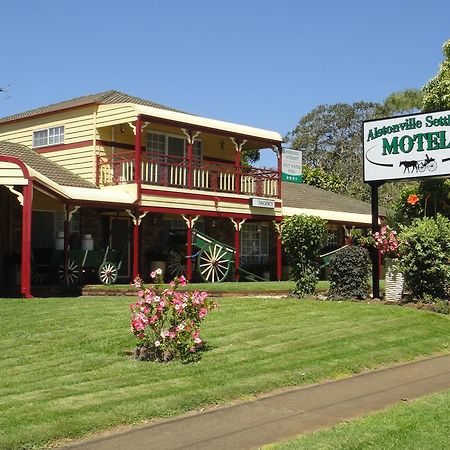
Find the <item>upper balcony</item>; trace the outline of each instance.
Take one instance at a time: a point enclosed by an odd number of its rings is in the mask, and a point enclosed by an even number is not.
[[[279,198],[279,171],[252,167],[244,165],[212,161],[212,160],[193,158],[190,162],[187,158],[152,152],[151,157],[141,154],[140,171],[141,184],[163,186],[171,188],[198,190],[220,193],[233,193],[240,195]],[[106,186],[132,183],[136,183],[136,156],[134,151],[122,151],[110,156],[97,156],[97,185]]]

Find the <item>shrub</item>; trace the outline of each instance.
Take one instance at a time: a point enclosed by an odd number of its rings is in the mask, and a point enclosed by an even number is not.
[[[295,293],[301,296],[308,294],[313,294],[318,280],[319,267],[316,261],[323,244],[326,230],[326,221],[316,216],[299,215],[286,218],[283,221],[281,237],[284,247],[291,259],[292,271],[296,284]]]
[[[336,253],[330,260],[330,289],[328,295],[331,300],[346,299],[363,299],[367,297],[369,292],[369,256],[368,251],[364,248],[356,246],[350,246],[344,248]]]
[[[204,346],[200,333],[200,325],[210,310],[218,307],[215,303],[207,298],[207,293],[198,291],[190,292],[177,292],[178,285],[184,286],[187,282],[183,276],[175,278],[166,289],[162,289],[162,272],[160,268],[150,274],[156,283],[150,288],[145,288],[140,278],[134,279],[134,284],[138,290],[138,301],[130,305],[132,314],[131,321],[131,331],[136,336],[138,343],[135,353],[136,359],[158,361],[168,361],[174,358],[179,358],[185,361],[194,359],[194,354]]]
[[[447,287],[450,281],[450,220],[438,214],[436,217],[419,219],[414,220],[411,226],[401,226],[399,251],[400,255],[400,267],[404,274],[406,283],[414,298],[422,299],[426,296],[442,298],[447,297]]]

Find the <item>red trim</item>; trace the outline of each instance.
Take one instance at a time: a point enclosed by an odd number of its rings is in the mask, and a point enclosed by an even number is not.
[[[134,225],[133,234],[133,279],[134,279],[139,276],[139,226],[137,223],[139,212],[136,212],[136,224]]]
[[[30,179],[30,175],[28,169],[23,161],[15,157],[10,156],[0,155],[0,161],[3,161],[15,164],[19,166],[22,171],[24,178],[29,180]]]
[[[91,140],[84,140],[86,141],[82,141],[68,144],[61,144],[49,146],[33,148],[33,150],[40,154],[64,150],[73,149],[91,146],[93,145],[93,141]]]
[[[240,275],[238,271],[239,267],[240,259],[240,229],[239,231],[241,220],[239,219],[235,219],[236,222],[235,227],[234,239],[235,253],[234,257],[235,279],[237,281],[239,281]]]
[[[283,216],[269,216],[246,214],[241,214],[229,212],[222,212],[208,211],[195,209],[159,207],[149,206],[141,206],[140,209],[141,211],[157,213],[166,214],[180,214],[185,215],[188,213],[194,215],[204,216],[211,217],[225,217],[245,219],[257,221],[262,221],[281,220]]]
[[[282,147],[280,143],[278,146],[278,188],[277,190],[278,198],[283,198],[281,197],[282,181]]]
[[[33,188],[33,181],[30,179],[28,185],[23,186],[23,196],[22,219],[22,243],[21,276],[21,293],[24,298],[32,298],[31,291],[31,226],[32,210]]]
[[[58,109],[53,110],[41,113],[26,115],[28,116],[21,117],[14,119],[8,120],[4,120],[0,122],[0,126],[4,124],[14,123],[19,121],[28,120],[32,120],[36,118],[59,113],[64,111],[68,111],[94,105],[98,105],[100,103],[96,102],[91,102],[89,103],[83,104],[64,108]]]
[[[142,124],[142,120],[141,116],[138,116],[136,121],[135,152],[135,181],[137,185],[137,198],[138,202],[141,200],[142,194],[141,166],[142,154],[141,155],[142,149],[141,142]]]
[[[192,255],[192,224],[191,219],[192,221],[192,216],[188,216],[188,220],[187,237],[187,255],[190,256]],[[188,281],[192,281],[192,258],[188,257],[186,263],[186,276]]]
[[[276,251],[277,251],[276,258],[276,273],[278,281],[281,281],[282,275],[282,245],[281,238],[280,234],[276,233],[277,234]]]
[[[115,142],[113,141],[101,140],[97,139],[97,144],[101,146],[108,147],[113,147],[119,149],[131,150],[135,150],[135,144],[131,144]],[[141,145],[141,150],[145,150],[145,147]]]
[[[243,134],[222,130],[216,128],[197,125],[190,123],[157,117],[152,116],[148,115],[142,115],[143,119],[148,122],[161,124],[166,125],[171,125],[180,128],[193,128],[197,131],[199,131],[221,136],[233,137],[241,139],[250,140],[254,142],[258,142],[267,144],[272,145],[278,145],[281,143],[277,140],[272,140],[249,135]]]
[[[221,197],[215,193],[210,194],[212,195],[194,193],[164,190],[164,191],[152,189],[143,188],[141,193],[145,194],[179,198],[196,199],[227,202],[232,203],[249,204],[249,198],[227,197]],[[281,202],[274,199],[276,207],[281,207]]]

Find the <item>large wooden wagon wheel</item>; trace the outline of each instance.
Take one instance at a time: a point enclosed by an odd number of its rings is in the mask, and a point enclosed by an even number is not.
[[[115,263],[107,261],[104,261],[100,266],[98,271],[99,279],[101,283],[106,285],[110,284],[114,284],[117,280],[118,276],[118,267]]]
[[[221,282],[226,278],[229,272],[231,264],[230,256],[231,257],[230,252],[221,245],[213,242],[202,248],[199,255],[199,273],[203,280],[209,282]]]
[[[76,283],[79,279],[80,275],[79,267],[77,263],[73,260],[68,259],[68,264],[67,270],[68,278],[68,284],[72,284]],[[63,264],[58,267],[58,277],[60,281],[64,283],[65,281],[65,271],[64,264]]]
[[[167,257],[167,271],[170,277],[173,278],[178,277],[182,275],[185,275],[186,271],[186,256],[181,250],[174,248],[169,250]]]

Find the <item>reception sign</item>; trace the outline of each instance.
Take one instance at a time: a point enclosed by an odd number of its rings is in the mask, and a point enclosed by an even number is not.
[[[363,131],[364,147],[364,181],[368,182],[420,178],[435,176],[446,176],[450,174],[450,111],[441,111],[437,112],[418,114],[364,122]]]
[[[284,148],[282,150],[282,181],[294,182],[295,183],[300,183],[303,181],[302,172],[302,151]]]

